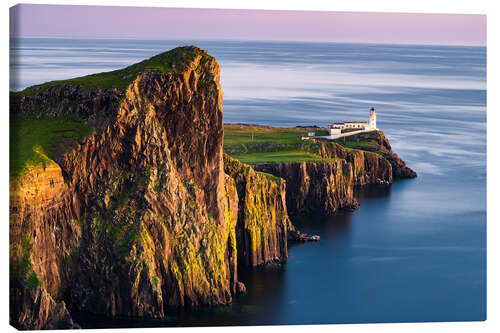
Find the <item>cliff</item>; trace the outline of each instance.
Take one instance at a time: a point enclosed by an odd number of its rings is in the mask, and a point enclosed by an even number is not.
[[[287,184],[286,191],[286,205],[290,213],[323,212],[335,212],[342,208],[349,209],[353,209],[357,208],[358,204],[355,198],[352,184],[354,180],[354,175],[352,166],[344,160],[338,160],[333,162],[303,162],[269,163],[259,164],[254,167],[256,170],[268,173],[285,179]]]
[[[73,328],[74,325],[64,302],[60,298],[60,293],[65,263],[64,259],[69,253],[73,244],[79,239],[80,229],[75,220],[66,215],[67,210],[56,208],[62,206],[67,206],[70,199],[67,186],[64,182],[61,168],[51,160],[39,165],[27,167],[22,177],[11,180],[10,191],[10,317],[16,327],[20,329],[40,329]],[[52,295],[46,290],[53,290]]]
[[[394,179],[401,178],[413,178],[417,177],[417,173],[408,167],[407,167],[405,162],[393,151],[389,141],[382,131],[377,131],[362,133],[354,136],[348,137],[350,141],[349,150],[358,150],[377,153],[390,163],[392,167],[392,174]],[[336,142],[341,143],[341,139]]]
[[[236,233],[238,256],[238,262],[253,266],[274,262],[281,262],[286,260],[288,256],[287,249],[287,234],[290,222],[285,201],[285,191],[286,185],[283,179],[254,171],[251,167],[240,162],[224,153],[224,168],[226,173],[233,178],[237,189],[239,201]]]
[[[318,212],[326,214],[332,214],[342,209],[352,210],[357,208],[358,204],[354,196],[354,187],[373,184],[388,185],[396,178],[416,178],[416,173],[405,165],[404,161],[397,156],[392,150],[389,142],[382,132],[376,131],[370,135],[370,140],[375,144],[370,147],[372,151],[366,150],[366,146],[354,148],[346,148],[336,142],[318,142],[313,147],[318,156],[331,161],[293,162],[273,162],[261,163],[254,166],[255,170],[262,171],[285,179],[287,184],[286,201],[289,213],[295,214],[299,213]],[[360,138],[365,141],[368,138]]]
[[[235,161],[224,170],[223,158],[222,93],[220,86],[220,69],[215,59],[196,46],[175,49],[123,70],[37,86],[11,96],[11,116],[22,126],[23,122],[68,119],[62,117],[75,116],[91,128],[91,133],[69,141],[62,137],[41,147],[34,146],[22,169],[12,173],[10,188],[10,219],[11,321],[14,326],[25,329],[69,328],[74,326],[70,314],[74,310],[112,316],[162,318],[167,315],[167,307],[228,304],[236,293],[245,289],[237,278],[237,265],[256,265],[285,260],[288,217],[284,200],[284,181],[272,181]]]

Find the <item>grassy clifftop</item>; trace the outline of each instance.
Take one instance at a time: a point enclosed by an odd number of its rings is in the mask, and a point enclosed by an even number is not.
[[[380,135],[377,131],[368,132],[357,134],[351,136],[347,136],[339,139],[334,140],[334,142],[339,144],[345,147],[345,148],[349,148],[369,151],[377,153],[383,152],[379,149],[384,149],[380,146],[379,139]]]
[[[26,165],[33,164],[37,164],[46,160],[51,159],[60,154],[65,152],[81,138],[90,134],[92,128],[79,117],[75,115],[44,119],[16,118],[11,119],[10,136],[10,169],[11,175],[16,176],[23,170]]]
[[[330,161],[334,159],[324,158],[317,154],[317,145],[311,142],[301,140],[301,136],[307,136],[307,130],[296,128],[282,128],[262,126],[232,125],[224,125],[224,151],[233,157],[247,164],[254,164],[266,162],[283,162],[306,161]]]
[[[49,88],[64,84],[79,86],[89,90],[98,89],[117,89],[123,92],[131,82],[135,79],[137,75],[145,71],[154,69],[162,71],[163,73],[176,72],[182,72],[198,55],[202,55],[202,61],[212,57],[203,50],[194,46],[188,46],[184,47],[180,47],[154,56],[150,58],[122,69],[94,74],[65,80],[57,80],[29,87],[19,92],[14,92],[12,96],[27,96],[39,93]]]

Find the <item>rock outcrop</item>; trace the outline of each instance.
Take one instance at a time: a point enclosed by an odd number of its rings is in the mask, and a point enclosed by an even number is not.
[[[33,87],[33,93],[22,96],[15,94],[12,95],[10,101],[10,111],[14,112],[13,116],[26,116],[35,118],[50,117],[57,117],[65,115],[79,115],[85,117],[89,123],[95,126],[99,125],[104,121],[112,117],[120,101],[124,96],[124,92],[117,89],[118,88],[88,90],[79,85],[73,85],[66,83],[62,83],[45,89]]]
[[[27,288],[19,285],[11,286],[11,303],[20,306],[11,306],[10,312],[10,316],[17,318],[16,325],[17,329],[26,330],[57,329],[63,329],[80,328],[73,321],[63,301],[57,304],[45,289],[39,286]]]
[[[363,151],[376,152],[381,155],[391,164],[393,177],[394,179],[401,178],[413,178],[417,177],[417,173],[411,169],[407,167],[404,161],[393,151],[389,141],[382,131],[375,131],[373,132],[363,133],[358,136],[361,141],[365,141],[366,140],[372,143],[374,145],[368,146],[352,147]]]

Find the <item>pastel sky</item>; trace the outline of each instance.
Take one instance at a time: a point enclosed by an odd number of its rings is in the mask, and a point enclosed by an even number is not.
[[[141,7],[79,6],[56,5],[19,5],[11,8],[10,15],[11,36],[92,37],[163,39],[213,39],[307,41],[429,44],[474,45],[486,45],[486,16],[473,14],[429,14],[296,11],[162,8]]]

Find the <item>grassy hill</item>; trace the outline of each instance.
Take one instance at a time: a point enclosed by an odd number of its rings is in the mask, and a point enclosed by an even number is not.
[[[301,140],[301,136],[307,136],[308,130],[296,128],[281,128],[262,126],[234,125],[224,125],[224,151],[233,157],[247,164],[255,164],[267,162],[283,162],[306,161],[330,161],[333,159],[325,159],[316,154],[317,148],[317,144],[310,141],[305,141]],[[316,131],[316,135],[326,135],[326,131]]]
[[[378,141],[379,135],[377,131],[373,131],[371,132],[367,132],[345,137],[338,139],[332,141],[339,144],[347,148],[363,150],[369,151],[377,153],[381,153],[380,146]]]

